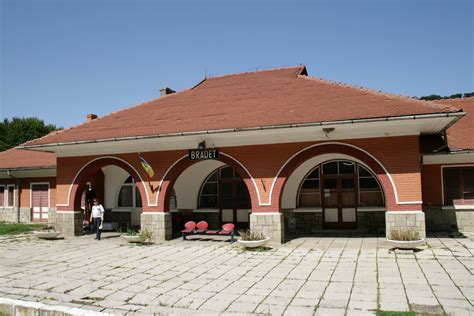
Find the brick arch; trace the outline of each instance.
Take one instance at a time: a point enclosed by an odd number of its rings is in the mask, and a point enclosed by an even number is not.
[[[157,202],[156,202],[159,212],[169,212],[169,198],[175,182],[180,175],[189,167],[195,164],[199,163],[199,161],[190,161],[186,155],[175,162],[166,173],[160,182],[159,193],[157,197]],[[250,196],[252,208],[253,209],[257,208],[260,200],[259,193],[253,178],[250,173],[245,167],[245,166],[236,159],[229,155],[220,151],[218,160],[231,167],[239,173],[247,187]]]
[[[107,166],[113,165],[121,168],[130,174],[135,181],[140,193],[143,202],[143,210],[147,210],[149,207],[148,193],[144,185],[144,182],[137,170],[129,163],[123,159],[111,156],[103,157],[97,158],[85,164],[76,175],[70,188],[68,196],[68,206],[74,210],[79,210],[80,208],[82,192],[85,188],[87,181],[98,171]]]
[[[400,207],[397,203],[396,189],[392,183],[389,175],[385,170],[382,164],[369,154],[354,146],[342,143],[336,143],[324,144],[324,143],[304,149],[290,158],[282,168],[277,176],[272,188],[271,195],[271,203],[281,209],[283,193],[288,177],[296,170],[296,168],[309,159],[324,154],[341,154],[353,157],[361,161],[368,166],[377,177],[385,195],[385,203],[387,210],[393,210]]]

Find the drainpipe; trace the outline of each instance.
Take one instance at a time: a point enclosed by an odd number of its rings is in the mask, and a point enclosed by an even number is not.
[[[11,178],[15,180],[16,180],[17,198],[17,216],[16,223],[20,223],[20,186],[21,184],[20,179],[12,175],[10,170],[7,169],[7,175]]]

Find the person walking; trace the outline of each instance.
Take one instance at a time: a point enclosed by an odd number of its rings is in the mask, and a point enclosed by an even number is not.
[[[101,235],[102,225],[104,217],[104,213],[105,211],[103,207],[99,202],[100,201],[96,198],[93,199],[93,204],[91,212],[91,219],[90,219],[93,224],[93,229],[96,233],[96,238],[95,236],[96,241],[101,239]]]

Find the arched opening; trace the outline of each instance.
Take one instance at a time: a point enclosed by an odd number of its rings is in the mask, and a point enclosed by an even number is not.
[[[250,195],[246,185],[239,173],[230,166],[225,166],[219,168],[212,172],[202,184],[199,195],[198,209],[214,209],[219,210],[219,225],[226,223],[232,223],[238,228],[244,229],[249,227],[249,216],[251,209],[251,204]]]
[[[87,228],[87,222],[90,216],[90,209],[92,198],[98,198],[105,210],[104,219],[104,230],[115,230],[120,229],[124,230],[131,227],[140,227],[141,223],[140,216],[144,207],[147,205],[147,195],[141,178],[137,171],[129,164],[125,161],[118,158],[108,157],[94,159],[88,163],[78,172],[70,189],[69,200],[70,206],[76,210],[81,210],[84,224],[84,228]]]
[[[366,167],[356,162],[348,160],[334,160],[327,161],[313,168],[303,179],[299,187],[296,204],[298,209],[312,209],[316,210],[321,209],[322,213],[322,228],[357,228],[357,212],[359,208],[384,207],[385,204],[383,190],[376,176]]]
[[[184,169],[176,179],[171,189],[168,202],[169,206],[169,210],[172,215],[173,234],[177,235],[183,228],[185,222],[192,220],[197,222],[202,220],[207,221],[209,225],[209,229],[218,229],[225,223],[232,222],[239,228],[248,228],[249,224],[249,216],[252,206],[250,193],[246,182],[246,178],[235,168],[217,160],[206,160],[191,165]]]

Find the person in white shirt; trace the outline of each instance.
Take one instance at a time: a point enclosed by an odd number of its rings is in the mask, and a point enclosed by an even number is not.
[[[95,238],[96,240],[100,240],[101,236],[101,230],[104,217],[104,213],[105,211],[103,207],[99,202],[100,201],[96,198],[93,199],[93,204],[92,208],[90,221],[93,223],[93,229],[96,233],[96,237]]]

